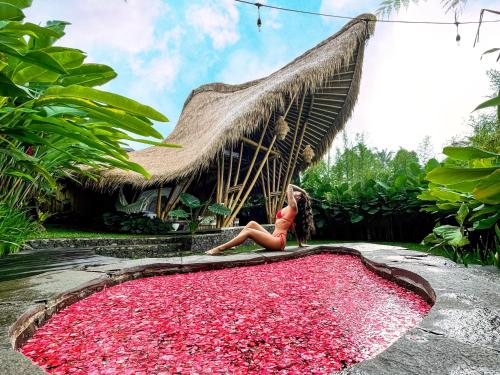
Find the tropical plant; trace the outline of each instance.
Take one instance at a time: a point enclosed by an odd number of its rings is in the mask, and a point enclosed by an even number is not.
[[[498,263],[498,251],[495,227],[500,218],[500,154],[490,152],[472,147],[446,147],[442,152],[449,157],[441,165],[434,160],[429,161],[427,168],[428,172],[425,178],[430,181],[428,189],[422,192],[418,198],[429,203],[422,209],[426,212],[444,214],[447,219],[454,218],[454,225],[444,224],[440,220],[432,232],[424,239],[424,243],[432,243],[436,247],[448,248],[454,255],[455,259],[466,264],[477,254],[479,262],[487,264]]]
[[[123,147],[130,140],[163,146],[173,146],[136,137],[150,137],[161,139],[161,134],[153,128],[153,121],[168,121],[166,117],[152,108],[122,96],[94,88],[108,82],[116,76],[114,70],[106,65],[84,62],[86,55],[78,49],[61,47],[54,44],[63,36],[67,23],[62,21],[49,21],[45,27],[22,21],[24,17],[23,9],[31,6],[31,0],[7,0],[0,2],[0,190],[6,194],[0,199],[12,202],[17,208],[36,203],[38,198],[53,193],[57,188],[57,181],[61,178],[80,180],[81,176],[95,179],[99,169],[114,167],[135,171],[148,177],[148,173],[141,166],[130,161]],[[47,213],[42,213],[41,218],[47,217]]]
[[[419,165],[417,153],[401,149],[396,153],[371,149],[364,144],[363,137],[357,136],[356,144],[352,145],[344,138],[345,149],[337,152],[334,165],[328,165],[324,160],[304,172],[301,184],[313,197],[313,205],[316,228],[319,235],[331,238],[365,240],[383,240],[387,241],[402,240],[420,240],[432,227],[432,220],[419,210],[423,203],[416,197],[426,186],[424,169]]]
[[[107,213],[103,214],[103,222],[105,227],[109,232],[118,233],[147,234],[157,235],[160,234],[166,234],[173,230],[171,223],[162,220],[158,218],[151,218],[141,213],[133,213],[129,214],[120,212],[114,212],[112,213]]]
[[[182,208],[180,208],[170,211],[169,216],[180,219],[188,219],[188,224],[190,232],[193,234],[197,231],[200,224],[204,219],[203,215],[207,209],[214,214],[220,216],[227,216],[231,214],[231,210],[219,203],[211,204],[209,200],[205,202],[201,202],[197,197],[187,193],[182,193],[180,196],[180,200],[187,209],[187,211]]]
[[[36,231],[37,227],[35,223],[30,219],[25,211],[15,207],[12,203],[6,200],[0,200],[0,256],[13,252],[19,249],[29,234]]]

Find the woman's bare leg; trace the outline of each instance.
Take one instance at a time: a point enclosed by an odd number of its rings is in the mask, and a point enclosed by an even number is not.
[[[255,221],[251,221],[246,224],[245,228],[249,228],[258,230],[264,232],[268,232],[264,227]]]
[[[239,245],[249,238],[253,239],[256,243],[268,249],[275,250],[281,250],[281,238],[272,236],[269,232],[265,231],[265,232],[255,229],[245,227],[236,237],[229,241],[206,252],[206,253],[211,255],[220,253],[229,248]]]

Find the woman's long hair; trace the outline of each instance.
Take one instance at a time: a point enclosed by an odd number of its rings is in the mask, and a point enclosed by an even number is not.
[[[314,233],[315,229],[312,210],[310,197],[306,194],[302,193],[301,198],[297,202],[298,213],[295,218],[295,233],[297,237],[300,242],[305,242],[309,240]]]

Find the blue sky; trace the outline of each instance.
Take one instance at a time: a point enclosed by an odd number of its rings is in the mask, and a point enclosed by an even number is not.
[[[39,24],[51,19],[60,19],[72,22],[60,44],[82,49],[88,53],[88,61],[107,63],[117,71],[118,77],[104,88],[130,97],[157,108],[171,120],[168,124],[158,124],[157,129],[166,136],[175,126],[185,100],[191,90],[202,84],[212,82],[240,83],[267,75],[337,31],[345,21],[261,9],[263,31],[257,32],[255,7],[237,3],[231,0],[81,0],[76,1],[36,0],[27,12],[28,20]],[[461,26],[462,45],[455,44],[455,26],[420,26],[379,24],[367,50],[360,98],[354,114],[346,129],[350,136],[362,132],[372,146],[396,150],[400,147],[415,149],[424,136],[429,135],[437,152],[453,136],[467,132],[465,123],[471,111],[488,92],[488,83],[484,72],[491,67],[498,67],[493,58],[480,58],[481,52],[498,44],[494,36],[500,34],[500,24],[488,24],[483,28],[480,47],[472,48],[475,26]],[[269,4],[354,16],[364,12],[374,12],[380,1],[362,0],[267,0]],[[445,14],[438,1],[420,3],[392,17],[402,19],[428,19],[453,21],[453,14]],[[479,1],[467,7],[459,17],[463,20],[477,20],[481,8],[495,8],[495,1]],[[133,148],[145,147],[134,143]]]

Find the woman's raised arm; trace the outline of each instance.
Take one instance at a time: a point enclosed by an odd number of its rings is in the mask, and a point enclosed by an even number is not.
[[[298,208],[297,207],[297,203],[296,201],[293,193],[294,191],[293,185],[289,184],[287,188],[287,196],[288,206],[290,207],[296,212]]]

